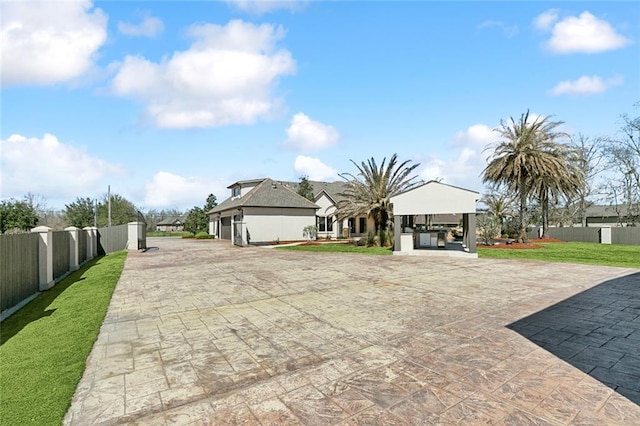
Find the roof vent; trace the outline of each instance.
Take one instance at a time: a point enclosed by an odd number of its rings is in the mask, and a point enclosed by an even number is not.
[[[273,189],[277,189],[277,187],[276,183],[272,183],[272,187]]]

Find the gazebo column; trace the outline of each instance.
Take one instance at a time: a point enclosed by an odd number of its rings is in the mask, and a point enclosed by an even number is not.
[[[401,251],[401,244],[402,224],[402,216],[400,215],[394,215],[394,251]]]
[[[463,244],[465,248],[468,248],[468,240],[469,236],[468,227],[469,227],[468,220],[468,214],[464,213],[462,218],[463,236]]]
[[[470,253],[477,253],[476,242],[476,213],[464,213],[463,216],[463,240],[465,245]]]

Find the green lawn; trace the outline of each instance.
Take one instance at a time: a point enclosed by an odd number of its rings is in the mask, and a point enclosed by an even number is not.
[[[285,250],[319,252],[348,253],[355,253],[375,255],[392,255],[392,249],[387,247],[388,248],[375,247],[355,246],[351,244],[343,243],[324,243],[317,245],[310,245],[290,246],[276,247],[276,249]]]
[[[189,236],[193,236],[193,234],[189,232],[183,231],[185,232],[180,232],[158,231],[150,231],[146,233],[147,238],[148,237],[178,237]]]
[[[594,243],[572,242],[564,243],[542,243],[543,248],[533,249],[495,249],[478,246],[478,255],[482,258],[511,259],[525,259],[558,262],[574,263],[640,268],[640,246],[626,245],[611,245]]]
[[[76,387],[85,369],[85,363],[104,319],[108,305],[126,259],[126,251],[121,251],[90,261],[79,270],[71,274],[50,290],[43,293],[2,323],[0,333],[0,425],[60,425],[69,406]]]

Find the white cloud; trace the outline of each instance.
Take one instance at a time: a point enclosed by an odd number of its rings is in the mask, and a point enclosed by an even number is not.
[[[578,16],[569,16],[557,22],[557,12],[547,11],[536,18],[534,24],[537,28],[551,31],[551,38],[547,41],[546,46],[551,52],[560,54],[581,53],[598,53],[618,49],[630,44],[630,40],[617,33],[615,29],[606,21],[596,17],[586,10]]]
[[[29,84],[43,85],[64,82],[79,77],[93,68],[96,53],[106,40],[107,16],[99,9],[94,9],[91,1],[67,1],[63,2],[41,1],[10,1],[1,3],[1,37],[2,86]]]
[[[582,76],[576,80],[570,81],[572,80],[561,81],[551,89],[551,94],[556,96],[561,95],[588,95],[602,93],[612,87],[623,84],[623,78],[620,76],[615,76],[605,80],[596,74],[592,76]]]
[[[325,164],[317,158],[300,155],[295,159],[294,168],[298,175],[304,175],[308,176],[310,180],[334,180],[338,179],[338,174],[337,170]]]
[[[501,21],[491,20],[487,20],[479,24],[477,28],[480,30],[485,29],[499,28],[507,37],[512,37],[516,35],[519,30],[517,25],[509,25]]]
[[[105,177],[123,175],[124,171],[121,167],[108,163],[87,153],[84,149],[60,142],[55,135],[46,134],[41,138],[29,138],[15,133],[5,140],[0,140],[0,150],[3,154],[0,158],[0,182],[3,197],[14,197],[19,198],[28,192],[42,194],[48,198],[74,198],[78,196],[85,196],[96,191]]]
[[[419,178],[427,181],[437,179],[444,183],[478,191],[482,190],[481,174],[486,164],[486,157],[490,154],[484,150],[499,139],[499,134],[486,124],[478,123],[456,132],[453,138],[449,156],[426,155],[416,159],[421,165],[418,170]]]
[[[538,15],[535,19],[533,23],[534,27],[540,30],[549,30],[558,19],[559,17],[558,12],[560,11],[557,9],[550,9]]]
[[[226,1],[237,9],[251,14],[258,15],[271,12],[282,9],[293,12],[301,10],[306,5],[307,1],[305,0],[230,0]]]
[[[499,134],[485,124],[474,124],[466,129],[456,132],[455,139],[458,145],[464,146],[469,145],[478,148],[482,150],[488,145],[495,142],[498,138]]]
[[[150,182],[145,185],[144,208],[173,208],[186,209],[196,206],[200,206],[204,205],[206,199],[209,194],[214,193],[218,198],[218,202],[223,201],[218,197],[226,192],[225,185],[219,180],[210,179],[201,177],[185,177],[168,172],[160,171],[155,174]]]
[[[419,170],[419,177],[425,181],[434,180],[438,180],[444,183],[461,187],[473,190],[481,190],[481,180],[480,175],[486,164],[485,157],[481,150],[467,147],[463,147],[457,152],[455,157],[451,159],[445,159],[435,156],[430,156],[421,159],[421,166]]]
[[[303,113],[298,113],[293,116],[290,126],[286,130],[288,138],[282,145],[287,148],[304,152],[310,152],[315,151],[333,146],[337,144],[340,136],[336,129],[332,126],[315,121]]]
[[[277,49],[275,45],[284,35],[283,27],[266,24],[255,25],[234,19],[224,26],[212,24],[196,25],[189,28],[188,34],[195,40],[188,50],[174,52],[171,58],[155,63],[139,56],[127,56],[121,64],[112,84],[113,91],[118,95],[136,98],[146,103],[146,113],[159,127],[170,128],[214,127],[232,124],[249,124],[277,113],[281,110],[281,102],[271,94],[279,78],[295,73],[295,61],[287,50]]]
[[[142,21],[138,24],[134,24],[122,21],[118,22],[118,31],[125,35],[136,37],[140,36],[149,37],[153,37],[161,33],[164,29],[164,24],[160,18],[151,16],[143,16]]]

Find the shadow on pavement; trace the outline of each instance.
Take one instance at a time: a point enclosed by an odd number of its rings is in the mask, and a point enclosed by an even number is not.
[[[593,377],[640,406],[640,272],[620,278],[610,280],[511,324],[508,327],[565,361]]]

